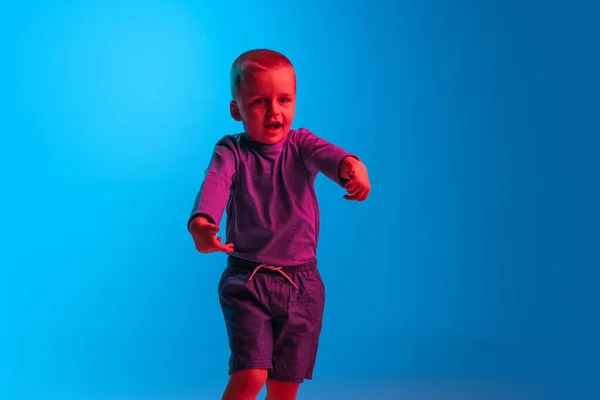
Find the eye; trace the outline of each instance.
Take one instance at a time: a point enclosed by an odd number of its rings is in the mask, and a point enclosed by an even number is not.
[[[262,104],[263,100],[262,98],[258,98],[252,101],[253,106],[254,105],[257,105]]]
[[[285,98],[281,98],[280,101],[280,102],[284,103],[291,102],[291,99],[287,97],[283,97]]]

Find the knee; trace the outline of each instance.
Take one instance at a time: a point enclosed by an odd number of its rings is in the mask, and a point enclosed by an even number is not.
[[[255,398],[262,389],[267,379],[268,370],[264,369],[249,369],[232,373],[230,377],[229,389],[237,394],[242,398],[248,397],[249,398]]]

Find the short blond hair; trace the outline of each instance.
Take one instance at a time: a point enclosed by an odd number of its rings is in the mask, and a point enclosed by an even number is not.
[[[233,63],[230,72],[230,85],[232,98],[235,99],[240,85],[244,75],[248,72],[254,70],[266,70],[281,67],[289,67],[293,68],[293,66],[289,59],[284,55],[276,51],[267,49],[253,49],[245,52],[239,55]]]

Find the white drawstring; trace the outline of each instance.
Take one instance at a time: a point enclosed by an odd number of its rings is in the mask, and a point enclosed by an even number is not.
[[[277,267],[265,264],[259,264],[253,271],[249,279],[249,280],[253,280],[252,279],[257,272],[262,268],[264,268],[272,271],[276,271],[280,273],[283,276],[297,289],[298,289],[298,287],[287,274],[283,271],[282,267]]]

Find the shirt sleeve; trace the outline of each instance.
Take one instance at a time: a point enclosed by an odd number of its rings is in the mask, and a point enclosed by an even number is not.
[[[224,212],[230,197],[232,183],[236,168],[235,155],[231,147],[225,140],[221,140],[215,147],[211,160],[205,174],[205,178],[199,191],[195,199],[191,215],[188,221],[188,228],[191,221],[198,216],[204,216],[216,225],[220,224]]]
[[[298,130],[298,141],[301,155],[308,170],[315,174],[320,172],[342,187],[348,182],[340,177],[339,168],[341,161],[347,157],[359,158],[355,155],[315,135],[307,129],[302,128]]]

